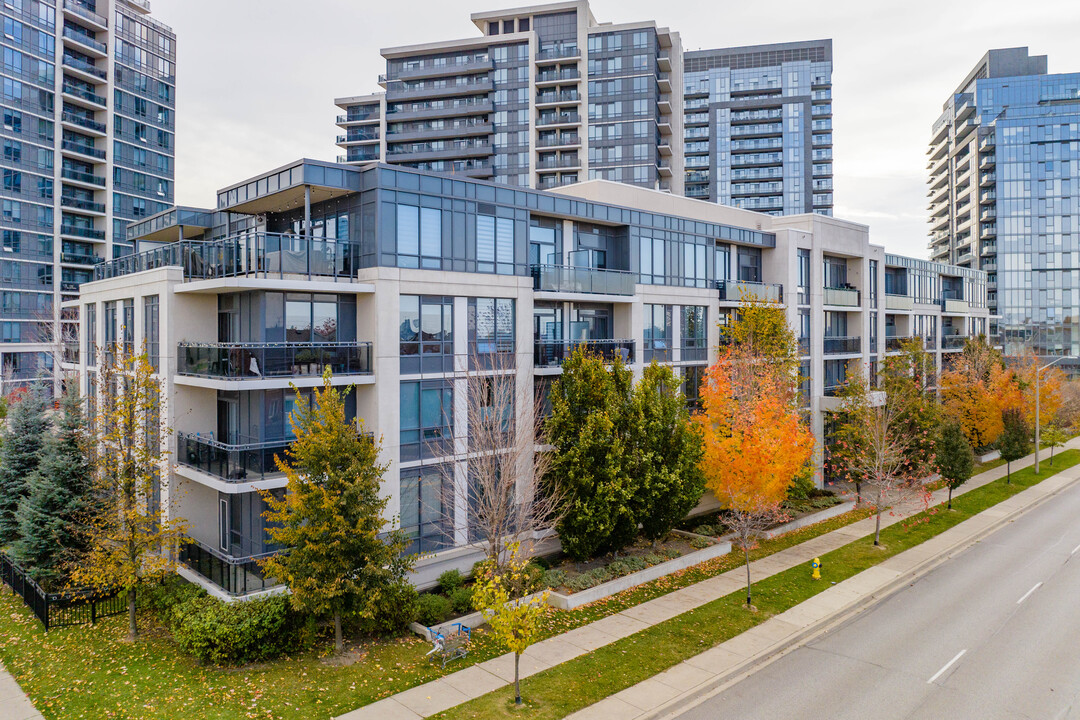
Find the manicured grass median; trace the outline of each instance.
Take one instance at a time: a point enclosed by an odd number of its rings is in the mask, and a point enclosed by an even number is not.
[[[881,539],[885,549],[873,548],[872,537],[857,540],[821,557],[823,581],[812,581],[807,567],[795,567],[754,584],[754,603],[760,612],[753,614],[742,608],[746,591],[737,591],[701,607],[526,679],[521,685],[526,707],[515,709],[511,688],[496,691],[437,716],[454,720],[507,717],[557,720],[659,673],[750,628],[830,587],[829,581],[839,582],[917,545],[1054,474],[1080,463],[1080,451],[1070,449],[1057,455],[1053,468],[1043,462],[1039,476],[1031,466],[1013,473],[1010,485],[1003,478],[954,498],[952,512],[938,505],[882,530]]]
[[[465,660],[452,663],[444,670],[423,657],[430,646],[415,637],[375,641],[364,647],[365,656],[351,667],[328,664],[316,652],[238,669],[202,667],[181,652],[163,630],[146,614],[139,618],[144,638],[134,645],[120,641],[126,632],[126,617],[107,618],[93,627],[60,628],[46,633],[22,603],[5,590],[0,591],[0,659],[47,718],[61,720],[72,718],[182,718],[189,720],[247,718],[329,718],[503,653],[484,632],[477,632],[472,652]],[[741,558],[735,552],[572,611],[549,610],[544,617],[542,637],[550,637],[740,566]],[[752,555],[763,557],[857,521],[868,514],[861,509],[765,542]]]

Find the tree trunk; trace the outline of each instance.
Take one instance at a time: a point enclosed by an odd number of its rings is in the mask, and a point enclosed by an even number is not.
[[[1051,449],[1050,464],[1051,468],[1053,466],[1054,452],[1054,447],[1052,444]]]
[[[951,510],[951,504],[953,489],[951,485],[951,483],[948,487],[948,502],[947,509]]]
[[[1011,482],[1011,461],[1007,461],[1007,485],[1012,483]]]
[[[856,505],[862,505],[861,490],[861,483],[858,481],[855,482],[856,496]]]
[[[876,509],[876,520],[874,542],[875,547],[880,545],[880,525],[882,509],[882,488],[879,486],[877,494]]]
[[[748,549],[748,542],[744,542],[744,553],[747,578],[747,607],[751,606],[751,582],[750,565]]]
[[[336,652],[340,654],[343,650],[343,639],[341,613],[335,611],[334,616],[335,646]]]
[[[520,706],[522,704],[522,700],[520,690],[519,664],[520,658],[520,653],[515,653],[515,676],[514,680],[515,690],[515,704]]]
[[[134,642],[137,638],[136,607],[136,589],[133,587],[128,590],[128,607],[129,627],[128,640]]]

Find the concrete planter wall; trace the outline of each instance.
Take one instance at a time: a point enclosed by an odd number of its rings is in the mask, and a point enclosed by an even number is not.
[[[856,505],[856,501],[847,501],[821,511],[807,515],[772,529],[763,534],[766,538],[771,539],[798,529],[842,515],[854,509]]]
[[[612,580],[582,591],[566,595],[553,591],[548,595],[548,603],[559,609],[569,610],[605,598],[622,591],[727,554],[731,549],[731,542],[721,541],[711,546]],[[691,537],[698,537],[690,533],[678,533]]]
[[[978,460],[983,463],[995,460],[1000,458],[1000,451],[994,450],[990,452],[982,455],[978,457]]]

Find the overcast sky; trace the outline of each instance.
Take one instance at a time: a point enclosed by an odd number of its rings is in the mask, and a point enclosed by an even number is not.
[[[667,0],[593,0],[591,9],[599,22],[628,22],[652,19],[681,33],[684,50],[826,38],[833,38],[835,215],[870,225],[872,241],[900,253],[926,257],[925,150],[930,129],[948,95],[989,47],[1028,46],[1032,54],[1048,54],[1050,73],[1080,72],[1080,3],[1075,0],[933,0],[814,2],[803,0]],[[385,70],[379,48],[479,35],[468,14],[526,4],[509,0],[476,0],[470,3],[423,0],[152,0],[153,16],[174,28],[178,36],[177,203],[212,207],[215,190],[301,157],[330,160],[343,151],[335,146],[334,98],[378,91],[376,76]]]

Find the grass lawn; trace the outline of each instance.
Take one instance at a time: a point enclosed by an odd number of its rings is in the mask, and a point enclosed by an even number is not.
[[[362,660],[348,667],[328,662],[315,651],[292,658],[234,669],[202,667],[182,653],[148,613],[140,616],[141,640],[133,646],[122,641],[126,633],[126,615],[102,620],[97,625],[55,629],[47,633],[18,598],[0,591],[0,659],[47,718],[161,718],[193,720],[247,718],[329,718],[503,653],[486,633],[478,632],[469,656],[443,670],[423,657],[430,646],[414,636],[369,642]],[[571,611],[547,610],[543,622],[543,638],[559,634],[739,566],[742,561],[736,552]],[[762,543],[752,556],[760,558],[867,517],[868,511],[858,510]]]
[[[753,614],[742,608],[746,591],[738,591],[648,629],[526,679],[521,684],[525,707],[514,708],[512,687],[504,688],[436,716],[454,720],[507,717],[555,720],[597,702],[724,641],[830,587],[829,582],[812,581],[807,567],[795,567],[755,584],[753,601],[760,612]],[[882,530],[881,539],[885,549],[874,548],[870,537],[858,540],[822,556],[822,579],[838,583],[928,539],[1064,469],[1080,463],[1080,451],[1070,449],[1056,456],[1054,466],[1044,463],[1038,476],[1031,467],[1013,472],[1011,485],[1001,479],[954,498],[952,512],[938,505]]]

